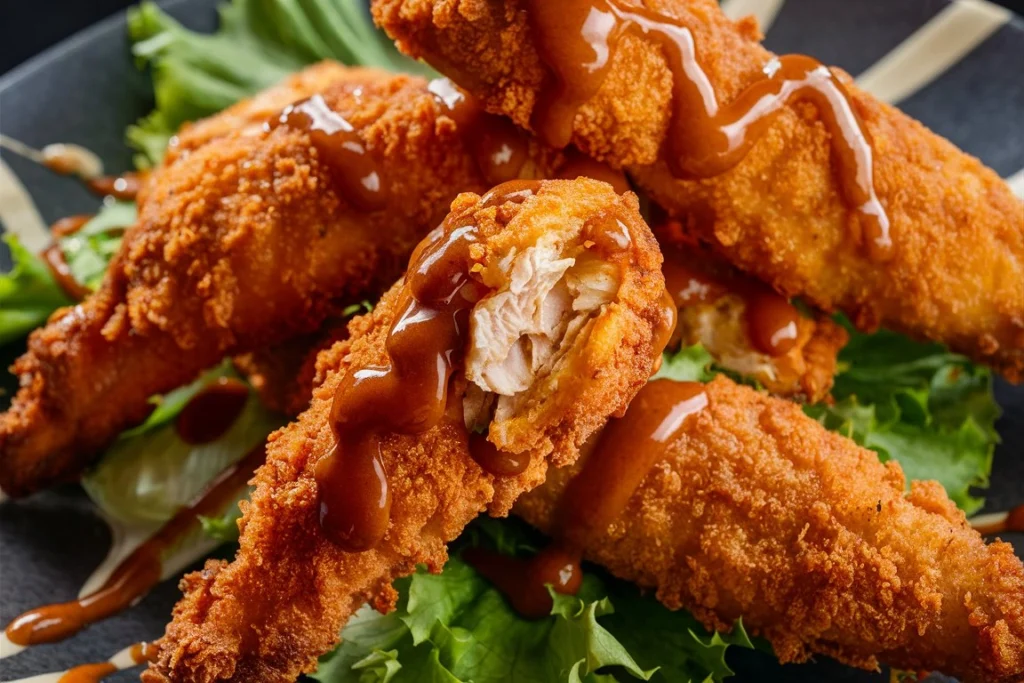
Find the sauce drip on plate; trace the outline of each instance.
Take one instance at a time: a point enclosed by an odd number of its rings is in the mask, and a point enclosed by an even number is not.
[[[111,196],[117,199],[128,201],[135,200],[145,179],[145,173],[128,172],[118,176],[102,176],[87,181],[87,186],[95,193],[101,196]]]
[[[851,103],[847,90],[828,67],[805,55],[787,55],[774,59],[765,66],[764,75],[741,92],[730,104],[721,104],[699,60],[692,32],[678,20],[619,0],[524,0],[540,57],[550,70],[549,83],[539,95],[532,124],[544,141],[558,149],[570,143],[577,110],[597,93],[606,77],[623,35],[637,35],[660,46],[673,76],[673,114],[664,155],[673,174],[681,178],[705,178],[724,173],[738,164],[787,104],[796,101],[812,101],[829,132],[840,190],[857,219],[853,231],[874,258],[887,259],[892,249],[889,220],[874,189],[872,139]]]
[[[108,617],[135,604],[161,580],[163,557],[186,535],[200,528],[199,516],[219,515],[245,485],[254,471],[265,461],[265,450],[262,444],[244,458],[214,479],[195,502],[184,508],[124,560],[101,587],[94,592],[76,600],[42,607],[27,612],[14,619],[5,629],[6,637],[15,645],[28,646],[59,641],[74,635],[95,621]]]

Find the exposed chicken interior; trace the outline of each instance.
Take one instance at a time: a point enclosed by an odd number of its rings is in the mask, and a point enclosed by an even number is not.
[[[620,283],[619,267],[600,256],[593,242],[566,239],[578,235],[582,227],[569,225],[542,238],[540,242],[521,251],[514,246],[480,274],[484,283],[496,292],[473,308],[470,324],[471,337],[466,362],[466,375],[470,381],[464,405],[467,428],[480,430],[493,420],[498,425],[515,414],[531,395],[531,389],[539,384],[551,385],[567,367],[566,355],[581,336],[588,334],[595,316],[616,297]],[[622,236],[628,239],[628,233],[623,229]]]

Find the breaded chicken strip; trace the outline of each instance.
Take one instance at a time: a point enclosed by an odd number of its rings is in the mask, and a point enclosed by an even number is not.
[[[318,365],[327,375],[300,419],[270,437],[267,464],[257,472],[251,502],[244,505],[239,552],[232,563],[210,561],[204,571],[187,576],[181,584],[185,594],[161,643],[159,658],[143,676],[145,682],[293,681],[300,672],[314,670],[317,657],[332,647],[345,620],[367,600],[386,610],[396,599],[390,583],[424,563],[438,572],[446,560],[445,546],[481,511],[504,516],[519,495],[543,482],[549,466],[571,465],[581,444],[614,414],[621,412],[651,373],[664,338],[663,285],[656,242],[639,215],[635,194],[618,195],[602,182],[579,180],[499,187],[486,196],[460,195],[446,223],[416,251],[408,276],[389,291],[371,313],[352,321],[349,339],[321,353]],[[402,339],[415,326],[449,318],[420,309],[422,292],[451,286],[458,283],[457,293],[443,296],[444,306],[468,296],[452,324],[459,331],[449,350],[436,356],[455,374],[436,383],[397,385],[386,395],[370,395],[355,417],[373,414],[377,400],[384,420],[413,421],[402,433],[386,431],[379,436],[379,461],[390,488],[390,511],[383,537],[363,552],[347,552],[333,542],[335,526],[317,521],[337,501],[363,494],[355,483],[337,491],[318,484],[335,457],[354,458],[353,439],[363,444],[359,424],[336,420],[366,381],[400,372],[418,377],[435,363],[413,363],[422,346],[436,344],[436,333],[411,346]],[[491,475],[493,461],[471,454],[469,428],[487,433],[488,442],[523,465],[517,474]],[[407,415],[401,409],[404,398],[433,386],[448,387],[447,394],[421,402]],[[458,279],[435,278],[435,269],[458,263]],[[470,238],[471,244],[457,262],[448,246]]]
[[[488,186],[470,145],[449,112],[421,79],[324,64],[287,81],[284,85],[183,131],[165,163],[148,183],[136,226],[130,229],[99,290],[81,304],[55,312],[48,324],[30,336],[28,352],[13,365],[22,385],[8,412],[0,416],[0,488],[10,495],[23,495],[58,481],[70,480],[123,429],[142,420],[151,408],[149,397],[178,387],[225,356],[265,347],[317,329],[325,318],[345,304],[376,294],[399,276],[413,246],[438,223],[458,191],[482,190]],[[281,115],[280,105],[315,91],[308,127],[353,127],[352,138],[318,146],[310,131]],[[358,194],[341,183],[360,164],[374,168],[364,181],[374,180],[385,200],[379,207],[356,208]],[[365,154],[335,164],[329,156],[358,140]],[[535,173],[542,154],[526,143],[530,161],[523,164],[523,173]]]
[[[774,394],[812,403],[827,400],[837,371],[838,355],[848,340],[847,331],[826,316],[809,317],[766,284],[739,272],[716,254],[682,233],[678,221],[664,220],[655,224],[654,233],[663,247],[665,283],[678,308],[678,319],[673,341],[686,345],[701,344],[721,367],[758,382]]]
[[[587,545],[585,556],[620,577],[657,590],[658,599],[671,609],[688,609],[710,629],[727,629],[741,616],[746,629],[769,639],[781,662],[804,661],[817,652],[856,666],[874,669],[879,661],[911,670],[936,670],[980,683],[1007,683],[1024,679],[1024,568],[1008,543],[985,543],[936,482],[914,482],[906,495],[904,475],[896,462],[880,463],[876,455],[827,430],[788,401],[771,398],[720,376],[705,387],[709,405],[688,420],[662,460],[653,467],[617,519]],[[551,531],[564,489],[585,460],[572,467],[550,472],[546,484],[518,502],[514,511],[542,530]]]
[[[673,112],[673,77],[667,53],[651,34],[630,29],[606,46],[595,38],[592,63],[570,65],[580,73],[563,87],[571,88],[607,58],[609,66],[597,91],[578,108],[567,139],[595,158],[625,167],[652,198],[742,269],[767,282],[787,296],[800,296],[823,311],[843,310],[864,330],[886,326],[914,336],[937,340],[994,367],[1016,382],[1024,372],[1024,207],[995,173],[908,117],[857,88],[846,74],[837,74],[873,144],[873,187],[891,223],[891,258],[878,261],[857,237],[863,219],[844,198],[824,114],[807,101],[786,105],[736,167],[704,180],[678,180],[663,161]],[[545,11],[561,39],[541,53],[535,27],[542,4],[528,0],[374,0],[374,17],[406,53],[425,59],[497,111],[528,128],[536,121],[536,106],[552,93],[553,74],[543,56],[558,60],[588,15],[595,21],[587,30],[597,37],[607,30],[612,5],[621,13],[641,4],[622,0],[559,4],[559,12]],[[698,62],[717,101],[726,106],[773,68],[753,21],[730,22],[714,0],[646,0],[641,5],[684,26],[692,35]],[[554,106],[572,106],[554,97]]]

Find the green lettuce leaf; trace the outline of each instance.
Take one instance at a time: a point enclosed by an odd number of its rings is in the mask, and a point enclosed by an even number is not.
[[[429,67],[400,55],[386,38],[372,26],[364,3],[353,0],[234,0],[220,8],[220,27],[214,35],[197,33],[183,27],[151,1],[129,11],[128,26],[137,62],[151,65],[157,109],[128,130],[128,142],[141,152],[138,162],[143,166],[158,164],[168,141],[182,123],[211,115],[275,83],[307,65],[325,59],[335,59],[347,64],[373,66],[391,70],[428,73]]]
[[[241,510],[237,505],[233,505],[219,517],[214,517],[199,515],[199,519],[205,536],[221,543],[225,543],[237,541],[239,537],[239,530],[237,524],[241,516]],[[242,498],[248,498],[247,494]]]
[[[191,397],[204,387],[222,377],[235,375],[227,363],[216,370],[206,373],[197,381],[164,397],[146,423],[122,435],[82,479],[83,488],[107,516],[130,525],[147,525],[167,521],[182,507],[188,504],[222,471],[242,458],[283,423],[282,419],[262,406],[255,392],[251,392],[243,411],[226,433],[212,443],[188,444],[179,437],[173,420]],[[235,513],[231,505],[224,513],[229,516]],[[225,529],[231,520],[224,518],[221,526]]]
[[[985,501],[971,490],[988,486],[994,449],[999,440],[995,426],[1000,410],[993,396],[991,372],[938,345],[915,342],[899,334],[883,330],[872,334],[864,334],[851,330],[850,342],[840,355],[842,371],[837,375],[833,392],[836,404],[808,406],[804,410],[831,429],[847,435],[858,443],[875,451],[883,461],[894,459],[900,463],[909,479],[934,479],[942,483],[952,500],[968,514],[976,512]]]
[[[0,274],[0,345],[20,338],[44,322],[55,309],[73,303],[52,276],[48,267],[41,257],[28,251],[14,235],[7,234],[2,237],[10,249],[13,265],[11,272]],[[135,222],[135,204],[131,202],[110,202],[103,205],[98,214],[77,232],[59,239],[59,245],[73,277],[81,284],[91,289],[97,287],[111,259],[119,248],[123,229]]]
[[[635,680],[686,682],[720,681],[731,673],[724,660],[729,646],[753,647],[739,623],[730,635],[708,634],[688,613],[670,611],[624,582],[588,570],[578,597],[552,593],[554,604],[550,618],[526,620],[511,609],[498,591],[458,556],[459,549],[483,544],[505,553],[521,555],[533,553],[542,540],[518,521],[481,519],[469,527],[442,573],[434,576],[423,570],[395,583],[400,595],[397,611],[383,616],[364,606],[343,630],[341,645],[322,659],[314,678],[324,683],[402,683],[424,681],[451,683],[495,683],[509,681],[592,683]]]
[[[136,206],[134,202],[118,201],[106,201],[97,214],[77,232],[59,239],[59,244],[72,275],[81,284],[92,290],[98,287],[111,260],[120,247],[123,231],[136,221]]]
[[[13,267],[10,272],[0,275],[0,345],[19,339],[44,322],[55,309],[72,303],[54,279],[42,258],[28,251],[13,234],[7,233],[2,238],[11,251]]]
[[[692,346],[682,348],[677,351],[664,353],[662,357],[662,364],[658,371],[651,379],[666,379],[683,382],[688,381],[707,382],[718,372],[713,363],[713,359],[700,343]]]

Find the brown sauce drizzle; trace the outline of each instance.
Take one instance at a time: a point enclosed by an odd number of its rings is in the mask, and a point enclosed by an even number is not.
[[[439,78],[430,82],[428,89],[447,116],[453,120],[474,157],[480,172],[487,184],[496,185],[518,178],[529,157],[529,144],[526,134],[505,118],[486,113],[481,104],[446,78]]]
[[[63,175],[75,175],[86,181],[101,175],[103,170],[102,163],[97,155],[81,145],[56,143],[45,147],[38,154],[38,160],[43,166],[56,173]]]
[[[57,683],[97,683],[106,677],[121,670],[113,661],[93,663],[80,665],[68,670],[58,679]],[[157,649],[149,643],[134,643],[129,649],[129,656],[133,664],[137,665],[152,661],[157,653]]]
[[[543,617],[551,612],[552,602],[545,584],[551,584],[555,591],[571,594],[577,592],[582,580],[580,565],[585,548],[617,519],[651,468],[666,455],[667,451],[682,433],[689,417],[707,407],[707,396],[702,384],[654,379],[637,394],[624,417],[609,422],[578,475],[570,482],[558,504],[552,544],[529,560],[503,557],[491,551],[480,549],[467,550],[462,557],[504,593],[512,606],[524,616],[531,618]]]
[[[535,106],[533,125],[545,142],[559,149],[568,145],[572,137],[574,120],[579,108],[596,94],[603,83],[622,35],[636,33],[660,45],[673,75],[673,117],[668,138],[667,160],[672,173],[681,178],[703,178],[722,174],[738,164],[789,102],[805,100],[813,103],[830,134],[840,188],[846,202],[859,218],[853,232],[875,258],[886,259],[892,250],[888,218],[874,188],[872,141],[844,86],[827,67],[812,58],[800,55],[782,56],[766,65],[765,75],[739,94],[733,102],[721,107],[709,78],[698,61],[692,31],[675,19],[616,0],[524,0],[541,60],[550,68],[550,83],[541,93]]]
[[[471,456],[483,470],[495,476],[503,477],[520,475],[527,469],[530,463],[529,454],[522,453],[518,454],[501,451],[482,434],[472,434],[469,438],[469,449]]]
[[[137,196],[140,189],[145,179],[145,174],[129,172],[118,176],[104,176],[86,181],[86,183],[90,190],[101,196],[112,196],[120,200],[134,200]]]
[[[736,295],[743,299],[747,335],[756,350],[772,357],[779,357],[789,352],[798,342],[800,313],[787,299],[762,282],[742,275],[716,262],[707,252],[698,248],[665,247],[663,270],[667,288],[679,309],[701,304],[711,304],[728,295]]]
[[[243,382],[235,378],[221,377],[203,389],[190,399],[178,415],[176,422],[176,430],[180,438],[186,443],[195,445],[209,443],[216,440],[229,430],[243,410],[249,397],[249,387]]]
[[[481,241],[477,227],[447,218],[439,231],[419,244],[411,258],[406,277],[400,314],[390,327],[386,342],[389,364],[355,369],[346,374],[334,396],[330,420],[336,443],[333,449],[317,463],[315,472],[319,493],[319,514],[322,531],[333,542],[348,552],[360,552],[374,547],[385,534],[390,517],[391,493],[380,451],[383,440],[390,433],[413,434],[423,432],[438,424],[446,412],[449,380],[464,349],[470,310],[483,294],[483,287],[470,277],[472,247]],[[519,180],[506,189],[504,185],[492,190],[494,202],[504,195],[535,191],[539,185],[524,186]]]
[[[315,94],[309,98],[286,107],[274,125],[286,125],[295,129],[306,131],[321,160],[329,169],[343,198],[360,211],[375,211],[387,205],[388,193],[379,164],[367,148],[358,131],[341,115],[330,108],[321,95]]]
[[[74,635],[95,621],[109,617],[135,604],[159,582],[162,571],[162,556],[185,536],[200,528],[199,515],[209,516],[221,513],[251,477],[253,472],[265,461],[265,449],[262,444],[240,461],[224,471],[213,480],[195,502],[180,511],[120,564],[105,583],[93,593],[69,602],[44,606],[25,613],[13,620],[5,629],[6,636],[14,644],[28,646],[59,641]]]
[[[65,294],[74,301],[81,301],[91,294],[91,290],[77,281],[64,257],[64,253],[59,244],[55,242],[48,247],[40,255],[46,263],[51,274],[58,285]]]
[[[79,214],[70,216],[60,219],[51,225],[50,230],[51,235],[55,237],[65,237],[76,233],[84,227],[94,216],[91,214]]]
[[[77,666],[67,671],[58,679],[58,683],[95,683],[110,675],[119,671],[118,667],[109,662],[101,662],[99,663],[90,663]]]
[[[59,242],[55,241],[39,254],[47,265],[49,271],[58,285],[68,298],[74,301],[81,301],[91,294],[91,290],[77,281],[65,259],[64,254]],[[62,218],[51,225],[50,231],[52,236],[57,239],[71,235],[82,229],[93,216],[86,214],[82,214]]]

